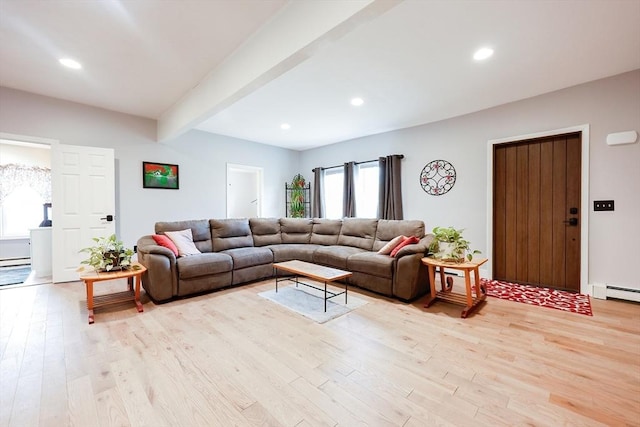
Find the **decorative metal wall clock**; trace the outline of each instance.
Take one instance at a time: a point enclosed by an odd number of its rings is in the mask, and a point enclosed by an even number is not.
[[[431,195],[437,196],[445,194],[453,188],[456,180],[456,171],[453,165],[449,162],[445,160],[435,160],[428,163],[422,170],[420,177],[420,184],[425,192]]]

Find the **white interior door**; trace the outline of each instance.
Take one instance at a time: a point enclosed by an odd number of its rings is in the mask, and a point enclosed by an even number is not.
[[[261,216],[262,172],[262,168],[248,166],[227,164],[227,218],[249,218]]]
[[[81,261],[87,258],[85,253],[79,253],[80,249],[92,245],[92,237],[108,236],[115,233],[115,223],[113,217],[115,210],[114,149],[56,144],[52,146],[52,259],[52,279],[54,283],[78,280],[79,275],[77,271]]]

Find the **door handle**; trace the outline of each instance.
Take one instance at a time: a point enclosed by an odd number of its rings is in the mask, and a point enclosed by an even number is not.
[[[106,220],[108,222],[112,222],[113,220],[113,215],[108,215],[105,217],[99,219],[104,220]]]
[[[571,226],[577,226],[578,224],[578,218],[573,217],[568,220],[562,221],[565,223],[570,225]]]

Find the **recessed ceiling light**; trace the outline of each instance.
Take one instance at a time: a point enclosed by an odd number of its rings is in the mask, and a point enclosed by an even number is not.
[[[282,123],[284,124],[280,124],[282,125],[280,126],[282,130],[289,130],[291,128],[290,124],[286,123]]]
[[[487,59],[493,55],[494,51],[493,49],[484,47],[478,50],[474,53],[473,58],[478,61]]]
[[[362,98],[357,97],[352,99],[351,100],[351,104],[354,106],[359,106],[363,105],[364,101]]]
[[[76,69],[81,69],[82,65],[78,62],[72,59],[68,58],[61,58],[59,61],[61,64],[69,68]]]

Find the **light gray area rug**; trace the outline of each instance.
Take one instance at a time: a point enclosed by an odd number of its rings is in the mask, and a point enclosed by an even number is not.
[[[277,294],[274,289],[257,294],[262,297],[270,300],[319,323],[324,323],[343,315],[357,308],[367,304],[367,301],[357,297],[353,293],[348,292],[347,300],[348,304],[344,304],[344,295],[340,295],[327,301],[327,311],[324,313],[324,302],[323,298],[324,292],[303,286],[295,287],[294,285],[279,287]]]
[[[30,264],[25,266],[12,266],[4,267],[0,268],[0,286],[9,285],[19,284],[24,283],[29,276],[31,272],[31,268]]]

